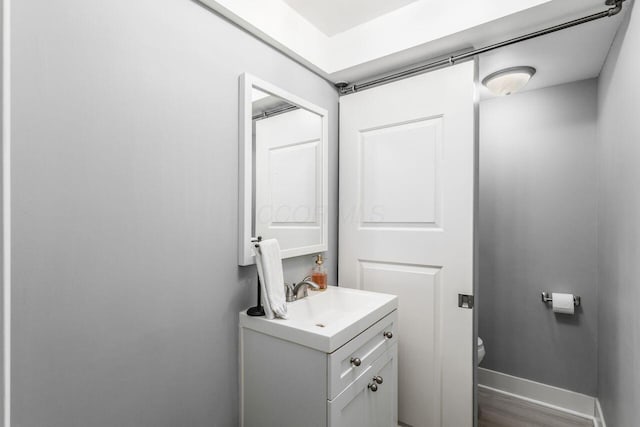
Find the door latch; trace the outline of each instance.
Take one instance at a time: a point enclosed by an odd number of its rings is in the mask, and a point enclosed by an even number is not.
[[[458,294],[458,306],[459,308],[472,309],[474,306],[474,297],[473,295],[463,294]]]

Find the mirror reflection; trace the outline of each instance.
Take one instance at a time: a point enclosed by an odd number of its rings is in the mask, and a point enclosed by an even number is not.
[[[323,244],[323,131],[322,116],[302,108],[282,98],[263,91],[256,87],[251,87],[252,110],[253,195],[252,223],[252,235],[266,238],[275,238],[279,241],[283,258],[310,253],[322,249],[317,246]]]

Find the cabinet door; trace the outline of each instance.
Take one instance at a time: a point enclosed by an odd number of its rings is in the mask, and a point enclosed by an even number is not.
[[[329,427],[397,427],[397,344],[396,344],[376,360],[361,376],[334,399],[328,402],[329,420]],[[375,382],[374,377],[380,377],[382,381],[381,385]],[[371,386],[376,383],[376,387]],[[376,391],[372,390],[377,387]]]

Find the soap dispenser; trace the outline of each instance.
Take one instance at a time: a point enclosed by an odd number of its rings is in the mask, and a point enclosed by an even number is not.
[[[311,280],[318,285],[321,291],[327,290],[327,273],[325,268],[323,265],[324,261],[322,255],[323,254],[318,254],[315,261],[315,265],[312,270],[311,275]]]

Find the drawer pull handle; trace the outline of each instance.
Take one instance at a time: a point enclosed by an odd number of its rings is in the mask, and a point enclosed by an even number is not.
[[[383,333],[384,337],[388,339],[394,338],[393,337],[393,333],[389,331],[387,331]]]
[[[376,383],[372,383],[368,385],[368,387],[372,392],[376,392],[378,389],[378,385]]]
[[[373,379],[374,382],[378,384],[382,384],[383,382],[383,378],[380,376],[375,376]]]
[[[353,366],[358,367],[361,365],[361,359],[356,357],[355,358],[351,358],[350,362]]]

